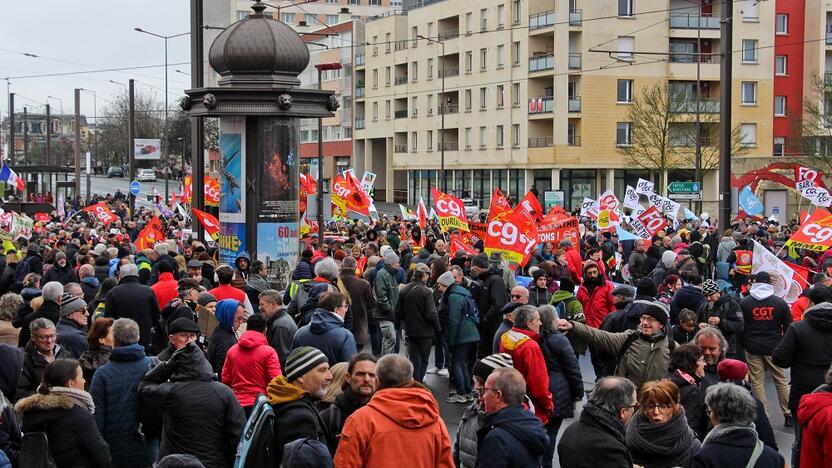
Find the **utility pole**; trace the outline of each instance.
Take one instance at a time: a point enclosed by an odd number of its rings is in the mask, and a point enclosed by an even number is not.
[[[46,136],[45,155],[41,164],[50,165],[51,163],[51,141],[52,137],[51,124],[51,106],[47,103],[45,107],[46,111]]]
[[[23,157],[24,164],[28,162],[28,119],[28,111],[27,107],[24,107],[23,112],[23,145],[24,159]]]
[[[700,183],[700,189],[702,186],[702,160],[701,145],[702,141],[701,126],[701,75],[700,70],[703,57],[701,47],[701,23],[703,19],[702,14],[702,3],[700,2],[697,8],[697,51],[696,76],[696,132],[695,167],[695,181]],[[696,213],[701,214],[702,201],[700,191],[700,200],[696,202]]]
[[[10,165],[15,165],[15,124],[14,101],[15,93],[9,93],[9,121],[10,125],[9,134],[9,152],[7,156],[9,161]]]
[[[721,0],[721,32],[720,36],[721,44],[720,81],[720,120],[719,135],[720,139],[719,158],[719,228],[723,233],[731,224],[732,201],[731,190],[731,125],[732,114],[731,110],[732,100],[732,46],[733,0]]]
[[[75,156],[75,178],[74,183],[75,197],[77,198],[81,192],[80,174],[81,158],[81,152],[80,109],[80,89],[76,87],[74,91],[75,105],[74,128],[74,136],[75,140],[74,144]]]
[[[191,126],[192,196],[191,207],[204,211],[204,117],[191,118]],[[203,72],[203,0],[190,0],[191,58],[191,82],[192,88],[199,88],[204,85]],[[192,228],[195,238],[202,243],[204,234],[202,225],[198,222],[192,222]]]
[[[129,106],[128,109],[128,144],[129,178],[131,182],[135,179],[135,162],[133,148],[134,150],[135,128],[135,105],[134,80],[130,79],[128,83]],[[130,212],[131,216],[135,216],[135,196],[130,193]]]

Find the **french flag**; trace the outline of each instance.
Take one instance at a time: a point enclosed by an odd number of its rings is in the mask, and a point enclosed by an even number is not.
[[[16,187],[18,191],[23,191],[25,188],[25,181],[16,174],[7,164],[3,163],[2,167],[0,170],[0,181],[5,181],[8,185]]]

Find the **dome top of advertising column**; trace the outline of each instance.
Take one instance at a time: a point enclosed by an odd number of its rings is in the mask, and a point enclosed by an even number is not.
[[[287,25],[263,14],[266,6],[258,0],[251,8],[255,11],[251,15],[229,26],[217,37],[210,47],[209,60],[211,66],[221,77],[218,81],[219,86],[239,85],[273,87],[300,86],[298,76],[308,65],[310,57],[307,45],[299,35]]]

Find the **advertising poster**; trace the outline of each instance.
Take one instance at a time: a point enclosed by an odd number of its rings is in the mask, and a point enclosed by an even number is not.
[[[263,262],[266,266],[268,279],[280,290],[285,289],[291,280],[290,276],[296,265],[299,257],[299,226],[297,222],[281,222],[279,223],[258,223],[257,230],[257,259]]]
[[[244,152],[245,144],[245,122],[243,118],[222,118],[221,123],[219,143],[221,160],[220,169],[220,222],[236,222],[241,223],[245,222],[245,156]]]
[[[161,157],[161,139],[134,139],[134,160],[159,160]]]
[[[257,209],[257,215],[258,223],[290,222],[297,223],[299,216],[299,177],[298,156],[296,150],[298,146],[298,119],[274,118],[269,119],[265,118],[260,120],[261,124],[258,136],[263,143],[258,145],[257,161],[262,161],[262,169],[259,173],[259,205]]]
[[[220,227],[219,236],[219,250],[220,262],[226,264],[233,265],[239,253],[247,251],[246,242],[246,227],[245,223],[240,223],[222,222]]]

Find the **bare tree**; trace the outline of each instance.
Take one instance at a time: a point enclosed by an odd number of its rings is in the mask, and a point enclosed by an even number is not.
[[[822,75],[815,75],[811,80],[808,91],[802,104],[803,108],[802,120],[796,115],[792,115],[792,131],[786,143],[785,154],[786,158],[798,164],[815,168],[826,174],[832,174],[832,80]]]
[[[129,98],[126,91],[114,96],[103,110],[101,120],[98,124],[98,153],[97,160],[102,166],[128,164],[128,147],[132,151],[132,146],[128,142],[129,108]],[[159,101],[154,93],[136,89],[135,98],[135,120],[136,138],[161,138],[164,119],[164,106]]]

